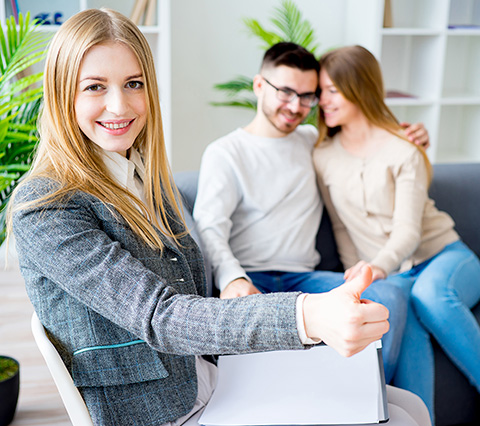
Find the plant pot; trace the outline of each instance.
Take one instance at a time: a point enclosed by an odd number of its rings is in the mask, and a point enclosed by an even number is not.
[[[12,358],[5,356],[0,356],[0,426],[7,426],[12,422],[15,412],[17,404],[19,392],[19,387],[20,383],[19,378],[19,373],[20,367],[18,361]],[[2,365],[9,361],[13,361],[14,365],[16,364],[17,369],[6,378],[2,378],[3,374],[2,373],[3,370]]]

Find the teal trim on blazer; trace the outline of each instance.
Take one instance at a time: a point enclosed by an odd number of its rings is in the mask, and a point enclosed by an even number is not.
[[[134,340],[136,341],[132,341],[120,344],[111,345],[99,346],[89,347],[77,350],[78,351],[73,352],[73,355],[77,355],[84,352],[96,350],[118,348],[130,346],[141,343],[146,343],[142,340]]]

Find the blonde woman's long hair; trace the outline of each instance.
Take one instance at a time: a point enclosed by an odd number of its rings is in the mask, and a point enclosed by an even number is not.
[[[339,48],[326,53],[320,59],[320,70],[325,70],[337,90],[349,101],[357,106],[370,123],[406,140],[403,130],[395,116],[385,103],[385,96],[383,80],[380,66],[374,55],[362,46],[355,45]],[[328,137],[332,137],[341,130],[340,126],[332,128],[326,126],[324,112],[320,109],[318,116],[318,124],[319,136],[317,145]],[[432,168],[424,149],[415,145],[422,154],[426,164],[430,181],[432,174]]]
[[[103,8],[85,10],[73,16],[62,25],[51,41],[46,59],[44,78],[44,102],[39,121],[40,143],[30,171],[25,181],[40,177],[46,177],[54,180],[59,184],[57,190],[33,203],[42,205],[69,195],[76,191],[81,191],[92,195],[113,208],[123,217],[134,232],[152,248],[164,249],[157,230],[177,241],[185,232],[174,232],[169,223],[176,220],[185,230],[178,193],[172,179],[164,143],[158,88],[153,57],[147,41],[139,29],[127,18],[115,11]],[[144,77],[146,102],[148,107],[146,123],[133,145],[143,156],[145,163],[144,185],[146,204],[118,184],[107,171],[97,146],[88,140],[80,129],[75,116],[74,105],[78,74],[84,55],[94,46],[108,42],[122,43],[131,49],[138,61]],[[28,207],[32,203],[13,206],[10,201],[8,216],[10,230],[12,213],[16,210]],[[11,198],[13,202],[18,187]],[[170,214],[167,205],[171,206]]]

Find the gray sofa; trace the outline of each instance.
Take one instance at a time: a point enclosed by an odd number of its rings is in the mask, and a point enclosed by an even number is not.
[[[457,230],[465,243],[480,257],[480,228],[479,224],[480,202],[480,163],[476,164],[440,164],[434,166],[434,177],[430,190],[430,195],[435,201],[439,209],[448,212],[455,221]],[[438,344],[434,342],[436,370],[435,380],[436,426],[471,425],[480,425],[480,396],[464,377],[445,355]],[[324,212],[323,218],[317,237],[317,247],[321,254],[322,259],[317,269],[342,271],[342,266],[337,253],[328,215]],[[175,181],[183,197],[187,210],[191,213],[196,198],[198,172],[180,172],[175,175]],[[480,304],[472,308],[476,318],[480,323]],[[197,239],[194,224],[190,216],[186,218]],[[210,280],[210,292],[214,295],[218,294],[213,287]],[[207,259],[207,272],[211,279],[211,274]]]

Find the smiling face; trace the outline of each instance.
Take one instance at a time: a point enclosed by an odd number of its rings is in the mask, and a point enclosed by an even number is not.
[[[319,105],[323,111],[325,123],[329,128],[346,125],[354,121],[363,116],[363,115],[359,107],[345,98],[341,92],[339,92],[327,73],[323,68],[320,72],[320,86],[321,92]]]
[[[120,43],[109,42],[93,46],[84,57],[79,71],[74,106],[76,119],[80,128],[90,141],[107,151],[119,153],[125,157],[127,151],[133,144],[146,123],[147,105],[144,84],[144,77],[136,57],[130,48]]]
[[[290,102],[285,102],[278,99],[275,88],[268,84],[261,76],[257,76],[258,78],[255,83],[259,106],[258,111],[263,118],[264,127],[269,130],[269,137],[275,137],[284,136],[294,131],[303,121],[307,116],[311,109],[310,107],[302,106],[298,97]],[[262,71],[263,76],[272,84],[276,87],[282,89],[291,89],[300,94],[311,93],[316,91],[318,82],[317,72],[313,70],[304,71],[299,69],[281,65],[274,68],[269,68]]]

